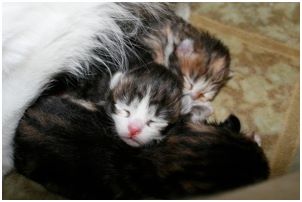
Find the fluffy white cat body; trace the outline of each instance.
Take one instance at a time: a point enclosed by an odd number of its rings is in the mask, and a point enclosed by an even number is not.
[[[89,71],[88,66],[88,62],[92,59],[104,64],[102,68],[106,67],[106,61],[92,54],[91,50],[96,47],[102,50],[116,61],[116,68],[127,68],[124,33],[117,24],[116,19],[132,22],[134,29],[141,25],[139,19],[131,14],[125,5],[113,3],[13,3],[4,3],[3,8],[3,60],[2,67],[3,84],[2,139],[2,174],[5,175],[13,168],[13,149],[12,142],[16,127],[26,108],[38,97],[41,92],[51,81],[52,76],[61,72],[69,72],[79,76],[83,76]],[[140,7],[149,7],[145,9],[152,9],[152,5],[148,4],[141,4]],[[157,3],[156,7],[160,7]]]

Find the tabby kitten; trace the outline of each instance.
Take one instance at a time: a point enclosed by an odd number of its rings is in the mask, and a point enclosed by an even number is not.
[[[206,32],[198,30],[180,18],[176,16],[171,19],[169,19],[159,24],[154,25],[143,37],[143,44],[149,48],[155,62],[164,65],[174,72],[180,71],[181,75],[183,78],[184,87],[183,92],[184,96],[182,102],[182,113],[185,114],[191,112],[198,112],[202,111],[202,113],[196,113],[192,120],[197,122],[206,118],[213,112],[210,102],[228,79],[230,75],[230,71],[229,67],[230,63],[230,56],[228,48],[219,40]]]
[[[187,117],[183,117],[174,124],[170,126],[161,134],[167,137],[159,142],[140,147],[134,147],[130,146],[120,139],[114,128],[115,122],[102,106],[98,106],[98,111],[90,110],[66,98],[51,96],[39,99],[32,107],[27,110],[18,127],[14,145],[15,151],[14,162],[18,172],[41,184],[49,190],[71,199],[175,199],[207,194],[240,186],[266,179],[269,173],[268,163],[262,150],[254,141],[240,132],[240,121],[234,116],[230,116],[224,123],[191,123]]]

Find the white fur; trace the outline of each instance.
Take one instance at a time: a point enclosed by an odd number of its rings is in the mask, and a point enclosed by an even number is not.
[[[106,61],[91,54],[90,50],[95,47],[102,49],[115,59],[116,67],[123,68],[127,68],[127,62],[125,54],[125,41],[124,34],[113,19],[119,18],[126,21],[133,22],[134,27],[141,26],[140,21],[127,10],[123,5],[113,3],[6,3],[3,6],[3,95],[3,111],[2,115],[3,121],[2,145],[3,149],[2,158],[3,162],[2,167],[4,175],[10,171],[13,167],[12,157],[13,153],[12,145],[12,141],[17,125],[25,110],[39,95],[42,90],[50,81],[52,76],[58,72],[67,71],[79,76],[84,76],[89,70],[87,64],[93,58],[106,66]],[[140,4],[145,10],[155,14],[156,7],[160,8],[160,4]],[[94,38],[98,36],[101,41],[101,43]]]
[[[150,106],[149,101],[150,97],[148,92],[145,97],[141,100],[136,98],[128,105],[122,100],[116,101],[116,106],[119,112],[116,114],[112,114],[113,119],[115,123],[116,130],[121,139],[128,144],[135,147],[141,146],[147,144],[153,140],[158,140],[162,139],[160,132],[162,129],[168,125],[167,121],[164,119],[155,115],[156,109],[154,106]],[[140,133],[134,137],[130,138],[128,129],[128,125],[132,122],[135,122],[142,125],[142,129]],[[150,120],[154,121],[149,125],[146,123]],[[123,113],[126,111],[130,112],[128,117],[127,113]]]
[[[164,53],[165,57],[164,59],[165,61],[165,66],[168,67],[169,67],[169,58],[172,53],[174,49],[174,38],[172,32],[169,32],[167,38],[167,47],[166,45]]]
[[[110,81],[110,89],[111,89],[115,88],[121,79],[123,75],[123,73],[119,71],[117,72],[113,75],[113,76]]]

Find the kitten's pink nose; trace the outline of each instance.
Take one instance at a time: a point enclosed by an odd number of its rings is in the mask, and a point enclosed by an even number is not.
[[[205,96],[204,95],[202,92],[191,92],[190,95],[193,100],[196,100],[201,98]]]
[[[134,123],[129,123],[128,128],[130,138],[131,137],[133,137],[140,133],[140,132],[142,129],[142,125],[137,122],[132,122]]]

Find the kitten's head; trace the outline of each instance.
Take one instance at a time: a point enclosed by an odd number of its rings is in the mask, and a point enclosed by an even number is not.
[[[218,123],[214,122],[210,123],[203,122],[195,123],[184,121],[173,125],[168,132],[169,133],[166,139],[160,143],[158,147],[154,147],[147,151],[152,158],[154,164],[156,165],[160,175],[164,178],[166,182],[171,182],[170,187],[173,190],[178,190],[177,194],[185,196],[208,193],[240,186],[247,184],[256,182],[267,178],[269,174],[269,166],[263,150],[257,145],[257,141],[240,132],[240,120],[235,116],[231,114],[224,122]]]
[[[202,33],[200,37],[192,39],[190,38],[186,38],[179,43],[176,48],[176,55],[179,62],[179,65],[184,78],[184,88],[183,92],[185,96],[183,102],[184,105],[197,105],[201,102],[206,102],[212,100],[222,86],[229,77],[229,70],[230,58],[228,49],[218,40],[214,38],[206,33]]]
[[[109,100],[110,110],[109,112],[114,120],[116,130],[119,136],[123,141],[132,146],[141,146],[151,142],[154,140],[161,140],[163,136],[161,132],[168,124],[176,121],[180,113],[182,90],[182,83],[178,77],[162,66],[154,64],[150,64],[147,68],[138,68],[125,73],[117,72],[113,77],[110,84],[111,91]]]
[[[219,123],[215,122],[201,121],[189,122],[189,128],[194,129],[198,131],[210,131],[218,134],[221,133],[231,133],[234,135],[240,136],[244,136],[245,138],[249,139],[258,144],[259,147],[261,147],[261,137],[257,134],[253,132],[244,134],[245,133],[241,133],[241,125],[240,121],[236,115],[230,114],[224,121]]]

